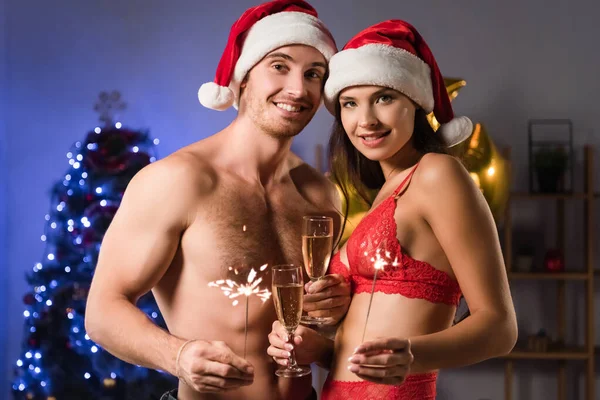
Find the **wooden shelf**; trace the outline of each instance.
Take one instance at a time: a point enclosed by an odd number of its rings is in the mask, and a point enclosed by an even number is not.
[[[514,192],[510,194],[512,199],[547,199],[551,200],[566,199],[587,199],[588,194],[584,192],[564,193],[541,193],[519,192]]]
[[[557,350],[542,352],[536,352],[525,349],[521,349],[515,348],[512,352],[502,358],[514,360],[522,359],[543,360],[587,360],[590,355],[583,347],[573,347],[571,348],[557,349]]]
[[[508,270],[508,277],[513,286],[517,280],[524,285],[542,281],[554,282],[556,289],[556,327],[553,336],[558,343],[564,342],[567,330],[567,317],[570,311],[567,307],[567,296],[585,301],[584,321],[585,325],[585,342],[596,347],[594,327],[594,283],[600,275],[600,269],[594,269],[596,247],[595,232],[597,227],[593,219],[596,200],[600,197],[600,193],[594,191],[595,176],[593,148],[587,144],[584,148],[584,165],[582,173],[584,190],[567,193],[536,193],[512,191],[509,196],[503,219],[504,225],[504,239],[503,254]],[[516,271],[512,272],[513,248],[516,244],[513,237],[513,218],[518,219],[519,215],[513,213],[510,202],[552,200],[555,206],[556,247],[565,251],[574,251],[566,248],[567,241],[566,233],[567,219],[566,210],[576,204],[565,200],[581,200],[584,211],[582,225],[585,245],[583,251],[584,264],[580,269],[554,273],[541,271],[524,272]],[[596,364],[595,359],[600,356],[600,348],[584,346],[559,346],[555,343],[549,347],[549,351],[542,352],[528,350],[526,343],[519,342],[512,352],[503,357],[505,366],[504,375],[504,400],[513,400],[515,370],[513,366],[522,360],[540,361],[547,363],[551,360],[556,360],[556,399],[566,400],[570,394],[567,389],[571,384],[567,376],[567,360],[582,360],[585,365],[585,392],[582,399],[589,400],[596,400],[595,389]],[[567,291],[567,282],[583,282],[582,289],[574,293]],[[506,159],[510,161],[510,149],[506,149]]]
[[[572,280],[585,281],[589,279],[589,276],[587,272],[557,272],[553,273],[549,272],[509,272],[508,275],[509,279],[514,280]]]

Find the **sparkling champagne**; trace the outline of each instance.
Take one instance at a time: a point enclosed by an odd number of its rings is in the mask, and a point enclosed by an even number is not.
[[[302,247],[303,255],[306,271],[311,280],[317,280],[323,277],[326,273],[330,258],[332,249],[333,235],[323,236],[314,236],[302,235]]]
[[[302,312],[303,300],[303,285],[295,284],[277,284],[273,286],[272,294],[279,322],[285,327],[288,332],[293,332],[299,324]]]

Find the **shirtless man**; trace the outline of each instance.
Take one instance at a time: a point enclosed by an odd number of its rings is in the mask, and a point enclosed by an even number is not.
[[[310,121],[320,104],[328,60],[336,50],[334,41],[310,5],[302,1],[284,1],[278,0],[250,9],[234,25],[214,82],[203,85],[199,93],[200,103],[211,108],[224,109],[233,104],[240,111],[232,123],[220,132],[186,147],[140,171],[129,184],[119,210],[106,234],[89,295],[86,313],[86,331],[91,338],[113,354],[128,362],[169,372],[180,378],[178,392],[165,397],[186,400],[211,399],[305,399],[313,395],[310,378],[278,379],[274,373],[277,366],[267,354],[268,336],[276,316],[271,300],[264,304],[257,297],[250,297],[246,358],[242,358],[244,347],[245,314],[243,306],[234,307],[221,290],[207,286],[209,282],[227,278],[243,283],[230,267],[246,272],[266,264],[302,263],[300,234],[303,214],[333,215],[339,233],[337,191],[324,177],[290,152],[291,141]],[[329,316],[332,322],[338,322],[348,309],[350,289],[340,276],[329,276],[316,286],[322,297],[312,295],[311,315]],[[168,333],[155,325],[135,305],[137,300],[151,289],[169,328]],[[270,288],[271,275],[267,268],[260,288]]]

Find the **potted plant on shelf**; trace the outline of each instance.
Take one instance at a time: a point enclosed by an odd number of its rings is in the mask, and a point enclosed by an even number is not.
[[[568,153],[561,147],[556,147],[554,148],[544,148],[537,150],[534,156],[534,165],[536,172],[539,190],[545,193],[554,193],[564,191],[564,174],[567,170],[569,159]]]

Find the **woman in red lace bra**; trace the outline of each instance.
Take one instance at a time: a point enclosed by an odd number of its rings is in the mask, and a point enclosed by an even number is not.
[[[517,334],[516,320],[494,221],[484,198],[460,162],[445,153],[447,148],[460,142],[471,134],[472,124],[468,118],[454,116],[441,74],[430,50],[415,28],[403,21],[391,20],[375,25],[359,33],[330,62],[330,74],[325,86],[326,107],[337,117],[329,143],[332,172],[342,182],[351,182],[342,188],[346,199],[350,189],[364,195],[366,188],[379,190],[370,210],[356,227],[344,247],[333,257],[329,272],[343,275],[351,284],[353,296],[350,307],[333,341],[306,327],[298,328],[295,344],[298,363],[316,362],[331,369],[321,399],[387,399],[420,400],[435,399],[438,369],[463,366],[508,353],[515,343]],[[285,364],[289,347],[284,341],[285,331],[275,322],[268,352],[278,363]],[[454,326],[453,319],[462,294],[472,315]],[[426,116],[432,110],[441,127],[436,131],[431,128]],[[374,293],[364,341],[363,334],[372,288]]]

